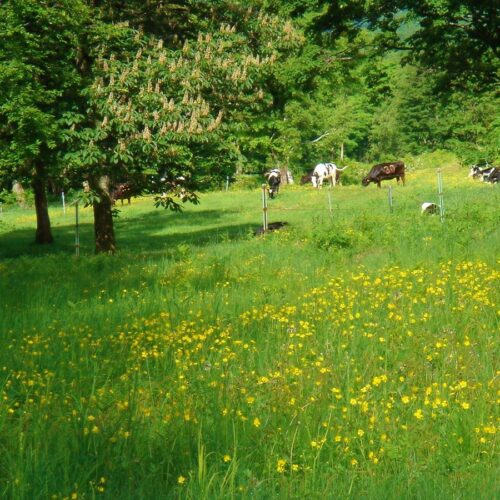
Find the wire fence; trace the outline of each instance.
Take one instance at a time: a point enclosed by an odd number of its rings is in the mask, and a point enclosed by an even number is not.
[[[416,193],[410,193],[404,189],[394,192],[392,186],[387,186],[387,190],[380,190],[380,196],[372,199],[373,203],[370,207],[346,207],[341,205],[342,201],[336,201],[333,195],[334,191],[330,186],[326,191],[326,196],[318,196],[318,203],[315,207],[310,205],[310,200],[304,205],[283,206],[278,198],[269,204],[267,198],[266,186],[262,185],[262,206],[264,223],[263,228],[267,230],[269,216],[276,214],[284,214],[292,212],[300,212],[306,214],[329,214],[332,220],[335,220],[335,214],[355,213],[361,216],[391,214],[421,214],[421,204],[436,201],[440,209],[440,220],[444,223],[444,198],[443,177],[441,169],[437,169],[437,192],[428,188]]]

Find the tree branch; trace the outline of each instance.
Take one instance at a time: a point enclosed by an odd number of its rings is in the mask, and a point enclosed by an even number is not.
[[[314,143],[317,142],[326,136],[330,135],[333,132],[327,132],[323,134],[310,142]]]

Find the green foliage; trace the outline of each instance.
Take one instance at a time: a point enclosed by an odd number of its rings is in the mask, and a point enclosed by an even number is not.
[[[0,202],[7,206],[12,206],[19,205],[20,201],[19,196],[15,193],[11,191],[7,190],[2,190],[0,193]],[[23,194],[22,203],[24,207],[33,207],[34,203],[34,198],[33,191],[29,189],[26,189]]]
[[[94,176],[105,173],[115,179],[125,178],[149,169],[160,173],[166,186],[182,187],[184,200],[196,200],[193,191],[200,176],[195,179],[194,172],[202,156],[224,150],[216,145],[223,135],[222,119],[225,115],[229,121],[258,110],[265,93],[259,84],[266,67],[272,65],[278,56],[278,51],[299,42],[300,38],[290,25],[261,14],[255,22],[248,20],[255,28],[254,32],[247,26],[247,34],[237,33],[235,27],[223,24],[216,33],[200,33],[196,40],[186,40],[181,49],[165,48],[162,40],[141,38],[139,33],[124,27],[126,36],[133,37],[138,48],[132,58],[127,52],[115,53],[103,52],[96,62],[94,71],[96,79],[86,92],[89,109],[87,116],[79,114],[66,115],[72,131],[66,136],[73,150],[66,157],[75,169],[83,170],[85,176]],[[157,198],[158,204],[176,209],[181,208],[177,200],[167,194]],[[251,34],[260,51],[254,54],[248,46],[248,38]],[[202,169],[205,176],[216,172],[213,165]],[[228,165],[218,175],[228,174]]]
[[[372,236],[370,233],[372,226],[366,226],[364,223],[351,225],[344,222],[337,222],[330,225],[322,226],[314,232],[313,240],[318,248],[329,251],[333,253],[337,250],[360,251],[370,243]]]
[[[495,2],[468,0],[458,2],[447,0],[425,0],[417,2],[410,0],[396,0],[392,2],[378,1],[371,2],[355,1],[346,4],[339,2],[321,2],[329,6],[318,20],[318,27],[331,27],[335,30],[358,31],[360,24],[378,30],[378,42],[382,50],[401,49],[409,52],[407,59],[440,72],[439,84],[442,90],[450,83],[466,84],[471,81],[490,84],[496,82],[498,67],[498,30],[496,25],[500,10]]]
[[[263,178],[261,175],[241,174],[237,175],[235,181],[231,184],[230,188],[237,190],[252,190],[257,189],[261,187],[263,183]]]
[[[359,185],[362,179],[367,173],[370,169],[372,165],[362,162],[358,162],[349,158],[345,158],[342,166],[339,163],[339,167],[348,166],[341,174],[341,178],[340,181],[343,186],[355,185]]]
[[[34,163],[42,164],[45,169],[55,174],[63,127],[61,120],[63,114],[73,103],[81,83],[74,61],[77,56],[77,38],[86,9],[80,0],[66,0],[56,7],[49,2],[9,0],[0,6],[2,21],[0,25],[0,178],[23,180],[32,178]]]
[[[437,151],[427,152],[416,156],[410,155],[403,156],[402,159],[407,167],[411,171],[416,170],[455,167],[459,166],[460,163],[457,159],[457,155],[447,150],[435,150]]]

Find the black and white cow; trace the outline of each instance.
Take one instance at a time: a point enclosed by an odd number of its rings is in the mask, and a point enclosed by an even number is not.
[[[493,184],[500,182],[500,168],[498,167],[493,167],[490,171],[489,173],[483,175],[483,182],[489,182]]]
[[[333,163],[321,163],[316,165],[313,171],[311,178],[312,185],[316,188],[322,188],[323,183],[325,180],[329,180],[331,186],[335,187],[340,178],[340,173],[349,167],[339,168]]]
[[[267,180],[269,193],[270,198],[274,198],[278,194],[281,181],[281,174],[279,169],[272,169],[264,174]]]
[[[476,178],[480,178],[484,182],[497,183],[500,179],[500,168],[494,167],[487,163],[483,164],[477,165],[472,166],[470,170],[469,177]]]
[[[499,168],[493,166],[486,161],[473,165],[470,169],[469,173],[469,177],[476,178],[480,178],[484,182],[498,183],[499,177]]]

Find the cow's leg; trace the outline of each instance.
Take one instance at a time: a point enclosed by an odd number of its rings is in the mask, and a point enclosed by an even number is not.
[[[128,199],[128,203],[130,206],[131,202],[131,197],[129,197]]]
[[[381,181],[379,180],[376,181],[377,183],[378,188],[381,188]]]
[[[402,183],[404,187],[405,185],[405,174],[403,173],[401,177]]]

